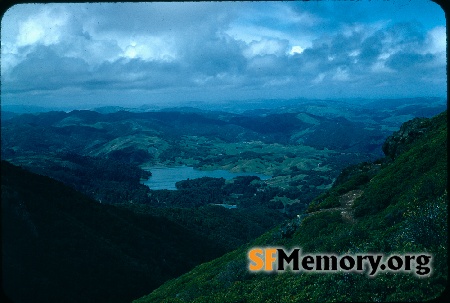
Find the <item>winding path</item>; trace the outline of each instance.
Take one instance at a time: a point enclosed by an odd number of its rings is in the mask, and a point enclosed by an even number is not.
[[[333,208],[323,209],[313,212],[309,213],[309,215],[322,212],[340,211],[341,215],[343,219],[344,220],[352,224],[356,222],[356,220],[354,217],[352,207],[354,203],[354,201],[358,198],[363,194],[363,190],[353,190],[344,194],[339,197],[339,202],[341,203],[341,207],[337,207]]]

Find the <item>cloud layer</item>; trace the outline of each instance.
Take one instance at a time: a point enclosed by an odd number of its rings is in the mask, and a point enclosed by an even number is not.
[[[1,62],[2,98],[4,103],[25,102],[48,102],[56,104],[72,102],[97,103],[117,103],[174,102],[195,100],[218,101],[225,99],[278,98],[304,97],[313,98],[444,96],[446,92],[446,34],[444,13],[435,3],[424,1],[400,5],[389,2],[354,3],[325,1],[312,3],[306,2],[155,3],[35,4],[13,6],[2,18]]]

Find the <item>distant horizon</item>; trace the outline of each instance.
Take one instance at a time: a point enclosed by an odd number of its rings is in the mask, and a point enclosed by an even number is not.
[[[434,103],[442,101],[443,104],[447,105],[448,101],[446,97],[441,97],[436,96],[432,97],[417,97],[395,98],[322,98],[312,99],[299,97],[299,98],[258,99],[236,100],[225,100],[218,102],[210,103],[203,101],[187,101],[174,104],[154,103],[145,103],[133,106],[128,104],[116,105],[101,104],[79,105],[72,105],[62,104],[54,106],[48,105],[8,104],[0,104],[0,111],[11,112],[19,114],[26,113],[35,113],[53,111],[63,111],[68,112],[76,110],[90,110],[92,111],[111,108],[127,110],[158,111],[172,108],[177,109],[190,108],[198,110],[209,110],[216,111],[222,109],[225,113],[230,106],[237,108],[241,106],[246,107],[250,106],[255,109],[268,108],[277,108],[282,107],[289,103],[293,104],[297,102],[299,106],[301,103],[322,102],[332,101],[350,104],[365,104],[378,101],[391,101],[403,100],[407,101],[420,100],[420,102],[432,100]],[[274,104],[273,101],[280,101],[284,104]],[[204,108],[206,104],[211,108]],[[410,104],[409,101],[404,103]]]

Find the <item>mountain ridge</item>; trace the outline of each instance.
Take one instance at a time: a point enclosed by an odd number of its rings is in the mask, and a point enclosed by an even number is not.
[[[168,219],[148,214],[141,214],[109,205],[103,205],[53,179],[28,172],[2,160],[1,166],[2,196],[2,285],[6,296],[14,302],[126,302],[159,285],[163,281],[174,277],[198,264],[221,254],[225,251],[218,243],[213,243]],[[196,243],[202,243],[202,252],[197,251]]]

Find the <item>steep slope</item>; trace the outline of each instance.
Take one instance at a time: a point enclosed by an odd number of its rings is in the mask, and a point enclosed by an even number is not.
[[[147,293],[161,284],[166,280],[180,275],[200,263],[223,254],[223,249],[198,236],[165,218],[136,213],[108,205],[103,205],[50,178],[33,174],[3,161],[1,165],[2,255],[2,284],[5,294],[14,302],[128,302]],[[202,250],[197,249],[198,243],[202,243]]]
[[[447,112],[426,121],[428,125],[421,136],[416,136],[414,142],[406,140],[408,146],[393,160],[388,159],[355,167],[351,172],[347,171],[330,191],[319,197],[312,203],[308,213],[278,228],[273,229],[251,243],[222,257],[199,266],[190,272],[165,284],[137,302],[311,302],[340,301],[423,301],[438,297],[446,288],[448,277],[447,250]],[[309,253],[359,254],[380,253],[384,255],[415,253],[432,254],[431,275],[422,278],[411,272],[394,273],[386,271],[369,278],[366,272],[315,273],[311,272],[253,273],[248,271],[247,253],[252,247],[282,246],[288,250],[300,246],[303,255]]]

